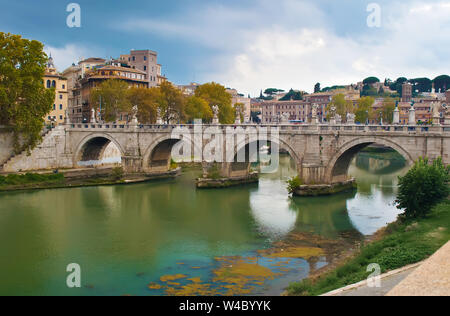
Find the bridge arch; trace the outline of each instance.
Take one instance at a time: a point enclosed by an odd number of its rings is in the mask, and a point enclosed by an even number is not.
[[[190,136],[186,135],[181,136],[177,135],[165,135],[160,137],[153,140],[146,150],[143,156],[143,170],[146,172],[164,172],[168,171],[172,157],[172,151],[173,147],[181,141],[187,142],[191,147],[191,156],[193,156],[196,148],[199,150]]]
[[[411,165],[415,162],[410,153],[401,146],[394,142],[386,138],[380,137],[360,137],[348,142],[339,148],[339,150],[334,154],[327,167],[326,172],[326,181],[329,183],[341,182],[347,179],[348,171],[351,162],[356,155],[363,149],[373,144],[379,144],[393,149],[404,157],[408,165]]]
[[[74,167],[78,167],[84,164],[82,162],[99,162],[101,161],[106,150],[112,143],[116,150],[118,150],[121,158],[126,154],[121,145],[115,138],[108,134],[104,133],[92,133],[83,138],[79,143],[73,157],[73,163]]]
[[[301,168],[301,164],[302,160],[295,150],[294,150],[289,142],[285,140],[280,137],[272,138],[268,136],[259,136],[255,139],[251,139],[246,137],[244,141],[239,142],[235,147],[234,158],[235,162],[230,163],[231,174],[232,172],[239,173],[239,171],[245,171],[249,172],[251,163],[250,161],[242,163],[237,162],[237,156],[242,150],[246,150],[245,151],[246,158],[250,158],[248,154],[248,149],[252,143],[261,141],[269,143],[275,143],[280,147],[277,149],[284,149],[289,152],[290,157],[294,160],[297,171],[300,175],[302,169]]]

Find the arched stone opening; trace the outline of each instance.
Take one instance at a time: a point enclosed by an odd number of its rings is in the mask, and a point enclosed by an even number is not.
[[[336,183],[343,182],[348,180],[348,171],[351,163],[358,153],[365,148],[372,145],[381,145],[390,148],[394,150],[402,156],[406,161],[406,165],[411,165],[413,161],[409,153],[404,150],[403,148],[392,142],[384,139],[361,139],[349,143],[342,147],[339,151],[334,157],[331,161],[329,166],[328,177],[330,183]]]
[[[275,173],[279,172],[280,156],[285,155],[289,157],[297,174],[299,174],[301,170],[300,165],[300,161],[294,150],[286,143],[280,139],[275,140],[267,139],[260,139],[262,140],[247,141],[237,146],[236,154],[232,163],[230,163],[230,176],[235,177],[240,176],[244,176],[250,172],[251,172],[253,163],[259,166],[258,171],[262,173]]]
[[[154,140],[147,148],[143,156],[143,171],[149,173],[158,173],[170,171],[174,167],[171,163],[172,159],[177,164],[181,160],[184,162],[193,162],[196,154],[202,152],[200,148],[192,141],[191,137],[184,135],[180,137],[176,137],[172,136],[164,136]],[[198,157],[195,159],[202,159]]]
[[[76,167],[110,166],[118,165],[122,165],[122,158],[123,154],[118,144],[117,144],[109,138],[102,136],[93,136],[83,142],[76,154],[74,163]]]
[[[150,171],[159,172],[165,172],[170,170],[171,163],[172,157],[172,151],[175,145],[181,141],[178,139],[167,139],[157,144],[153,149],[150,154],[148,161],[148,167]]]

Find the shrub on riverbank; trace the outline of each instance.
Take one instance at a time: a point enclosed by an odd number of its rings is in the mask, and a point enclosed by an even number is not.
[[[448,196],[450,193],[449,187],[447,183],[449,179],[449,169],[444,166],[441,158],[434,160],[432,164],[429,164],[428,159],[424,159],[420,158],[408,172],[404,177],[400,177],[399,184],[399,191],[397,201],[398,209],[405,209],[405,216],[411,218],[424,216],[428,214],[432,208]]]
[[[59,173],[53,174],[45,174],[27,173],[22,175],[18,174],[10,174],[6,176],[0,176],[0,186],[5,186],[22,185],[40,183],[45,183],[43,182],[52,183],[59,182],[64,180],[64,175]]]
[[[367,279],[372,272],[367,272],[367,267],[372,263],[380,264],[382,274],[383,273],[425,260],[446,243],[450,238],[450,201],[445,201],[435,207],[428,217],[415,220],[411,219],[400,220],[390,225],[385,229],[384,236],[379,240],[362,247],[359,253],[347,262],[336,269],[313,280],[306,279],[298,283],[294,283],[289,286],[287,290],[289,295],[320,295],[339,288]]]
[[[302,178],[301,180],[299,176],[297,176],[290,179],[287,182],[287,187],[289,194],[293,194],[296,190],[300,188],[301,184],[302,186],[303,184]]]
[[[122,179],[124,176],[124,172],[122,167],[116,167],[112,169],[112,172],[111,177],[115,180],[117,181]]]

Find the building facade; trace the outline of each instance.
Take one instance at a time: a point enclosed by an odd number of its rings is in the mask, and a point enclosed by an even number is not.
[[[45,87],[49,89],[54,87],[55,91],[55,98],[51,112],[44,118],[46,125],[58,125],[64,123],[66,119],[66,112],[68,108],[68,86],[67,88],[68,81],[65,77],[58,73],[53,63],[53,59],[50,55],[47,65],[43,80]]]
[[[81,81],[86,75],[97,67],[105,64],[106,60],[101,58],[90,58],[79,61],[78,66],[74,64],[63,72],[63,74],[68,80],[67,84],[68,88],[68,113],[70,122],[77,123],[81,123],[84,121],[82,100]]]
[[[404,83],[402,86],[402,102],[411,102],[412,100],[412,85],[409,83]]]
[[[74,64],[63,72],[64,76],[68,78],[68,109],[70,122],[77,123],[89,122],[91,117],[89,101],[91,89],[104,80],[112,79],[125,80],[131,86],[155,87],[168,80],[161,72],[162,66],[157,63],[157,53],[150,50],[131,50],[129,54],[123,54],[117,59],[106,60],[102,58],[90,58],[82,60],[76,65]]]
[[[281,123],[283,119],[283,115],[286,115],[289,121],[295,121],[308,122],[308,118],[310,117],[310,111],[311,107],[309,103],[303,100],[301,101],[267,101],[261,102],[260,106],[261,110],[261,116],[262,124],[276,124]]]
[[[122,55],[124,58],[128,58],[128,64],[130,67],[143,72],[146,74],[146,79],[149,87],[155,87],[164,79],[157,76],[163,77],[161,75],[161,66],[157,62],[157,53],[153,51],[149,50],[132,50],[129,55]]]
[[[90,99],[92,90],[104,81],[112,79],[121,80],[127,82],[130,87],[138,87],[149,88],[149,83],[147,80],[147,74],[144,72],[136,69],[123,67],[114,65],[107,65],[103,66],[100,66],[86,74],[80,82],[81,89],[82,111],[82,122],[91,122],[92,108]],[[117,120],[127,122],[130,118],[123,116]],[[97,117],[98,121],[101,118]]]

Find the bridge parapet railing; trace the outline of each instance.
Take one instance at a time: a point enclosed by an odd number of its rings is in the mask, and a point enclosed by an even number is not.
[[[361,133],[371,132],[390,133],[427,133],[431,132],[438,133],[450,133],[450,125],[431,126],[417,125],[351,125],[343,124],[339,125],[321,124],[316,125],[306,124],[264,124],[260,125],[252,124],[238,124],[222,125],[202,124],[203,130],[212,127],[216,127],[224,131],[228,128],[241,128],[245,130],[264,128],[268,130],[276,128],[283,132],[333,132],[346,132],[350,133],[354,132]],[[192,124],[173,124],[169,125],[163,124],[140,124],[136,125],[128,124],[106,123],[73,123],[65,125],[65,128],[87,130],[115,130],[117,131],[137,129],[147,131],[162,131],[166,132],[174,129],[178,127],[183,127],[192,130],[196,127]]]

